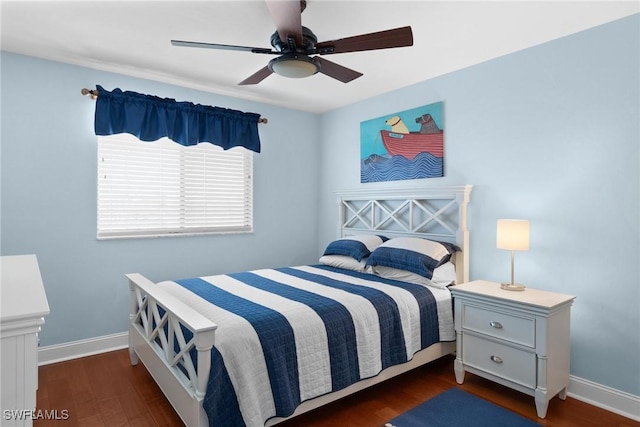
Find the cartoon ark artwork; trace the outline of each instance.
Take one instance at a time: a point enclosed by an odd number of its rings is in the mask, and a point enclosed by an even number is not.
[[[409,110],[380,117],[362,122],[360,127],[361,147],[361,183],[413,179],[443,177],[444,135],[442,120],[442,101]]]

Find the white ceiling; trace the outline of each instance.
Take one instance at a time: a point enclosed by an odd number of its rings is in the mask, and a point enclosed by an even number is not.
[[[321,74],[302,79],[290,79],[274,74],[256,86],[237,86],[239,82],[267,64],[273,56],[243,52],[173,47],[169,39],[270,48],[269,38],[275,29],[264,1],[85,1],[17,1],[1,0],[1,50],[165,82],[225,95],[320,113],[406,86],[640,12],[639,1],[465,1],[345,1],[309,0],[301,22],[316,34],[318,42],[410,25],[414,35],[414,47],[331,55],[327,59],[363,73],[363,77],[345,84]]]

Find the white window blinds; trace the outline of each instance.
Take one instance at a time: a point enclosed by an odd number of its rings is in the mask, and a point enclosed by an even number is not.
[[[251,232],[253,224],[252,211],[252,152],[244,148],[238,147],[226,150],[208,143],[186,147],[165,138],[152,142],[143,142],[128,133],[98,137],[98,179],[97,234],[99,239],[213,233],[232,233]]]

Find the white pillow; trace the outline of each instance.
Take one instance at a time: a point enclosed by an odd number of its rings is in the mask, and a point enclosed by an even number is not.
[[[357,261],[357,260],[349,256],[341,255],[323,255],[319,260],[320,263],[326,265],[339,268],[351,270],[359,272],[368,272],[365,270],[366,264],[366,258],[361,261]]]
[[[448,262],[434,269],[431,280],[423,276],[410,271],[377,265],[378,266],[368,266],[367,271],[384,278],[403,281],[410,283],[424,285],[442,289],[455,282],[457,277],[454,264],[451,262]]]

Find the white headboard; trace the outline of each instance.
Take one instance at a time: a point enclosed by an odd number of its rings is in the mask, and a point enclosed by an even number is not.
[[[457,284],[469,281],[469,231],[467,227],[467,209],[472,185],[457,186],[435,187],[419,189],[356,191],[338,193],[339,217],[339,235],[343,237],[358,234],[380,234],[389,237],[411,236],[455,243],[463,252],[457,253],[454,260],[458,277]]]

